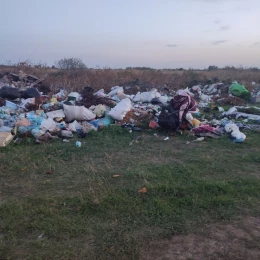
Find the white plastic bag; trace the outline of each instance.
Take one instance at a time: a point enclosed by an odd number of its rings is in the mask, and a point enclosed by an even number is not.
[[[75,98],[76,101],[79,101],[81,97],[81,95],[77,92],[72,92],[67,96],[70,97]]]
[[[155,98],[160,98],[161,96],[161,94],[156,90],[155,94]]]
[[[141,93],[139,92],[133,97],[133,101],[136,102],[140,102],[141,98]]]
[[[46,115],[50,118],[54,119],[55,118],[64,118],[65,116],[64,112],[61,108],[60,110],[50,111],[52,112],[47,112]]]
[[[153,98],[159,97],[161,96],[159,92],[158,93],[157,89],[154,89],[149,92],[142,92],[141,94],[139,91],[133,99],[134,102],[146,102],[150,103]]]
[[[230,115],[236,112],[237,112],[237,108],[235,107],[230,108],[227,112],[222,113],[224,114],[222,115]]]
[[[51,132],[55,130],[56,128],[56,124],[52,118],[47,118],[49,119],[43,119],[43,120],[40,127],[41,129],[45,129],[50,131]]]
[[[201,91],[201,85],[196,85],[191,88],[193,91],[198,91],[196,92]]]
[[[159,99],[162,104],[166,104],[168,101],[168,96],[160,96]]]
[[[246,139],[246,135],[238,130],[234,130],[231,134],[232,137],[238,140],[241,140],[241,142],[245,140]]]
[[[186,115],[186,118],[190,123],[193,119],[193,117],[191,113],[189,111]]]
[[[126,113],[130,111],[131,109],[131,100],[128,98],[121,100],[113,109],[112,107],[111,111],[107,114],[111,117],[116,120],[123,120],[124,116],[125,118]]]
[[[95,118],[96,116],[93,112],[83,106],[71,106],[63,104],[63,107],[66,118],[66,121],[70,122],[74,120],[82,121],[87,120],[91,120]]]
[[[120,99],[118,100],[122,100],[126,98],[130,98],[130,97],[122,92],[118,91],[120,92],[117,92],[117,97]]]
[[[189,91],[188,86],[187,88],[183,90],[183,91],[187,93],[191,96],[194,97],[194,94],[193,93]]]
[[[106,96],[104,89],[102,89],[98,90],[98,91],[94,93],[94,95],[102,97]]]
[[[232,123],[228,123],[227,125],[226,123],[225,130],[227,133],[231,133],[231,135],[235,142],[239,142],[239,143],[244,141],[246,139],[246,135],[244,133],[240,132],[239,127],[236,125]]]
[[[97,117],[102,117],[106,111],[106,107],[104,105],[98,104],[100,105],[96,106],[93,112],[94,112],[94,115],[95,113]]]
[[[139,101],[144,102],[151,102],[151,101],[153,98],[160,97],[160,93],[156,91],[158,90],[154,89],[149,92],[145,92],[141,93],[141,100]]]
[[[124,92],[124,91],[123,87],[117,86],[113,87],[112,86],[111,91],[106,95],[110,96],[110,97],[115,95],[119,92]]]
[[[206,102],[210,102],[211,101],[211,97],[200,92],[202,91],[199,91],[199,92],[199,96],[201,101]]]
[[[234,131],[239,130],[239,127],[236,125],[232,123],[229,123],[225,125],[225,131],[228,133],[230,133]]]
[[[81,124],[79,124],[75,119],[75,121],[69,124],[69,129],[73,132],[77,132],[77,130],[82,128]]]

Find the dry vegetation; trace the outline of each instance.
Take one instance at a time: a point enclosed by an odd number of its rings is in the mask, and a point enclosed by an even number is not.
[[[139,85],[148,85],[151,87],[161,87],[165,84],[172,89],[177,89],[202,83],[203,84],[212,83],[221,81],[225,83],[230,83],[235,80],[243,84],[250,89],[252,80],[260,84],[260,70],[248,69],[219,69],[210,71],[206,70],[202,70],[198,71],[194,70],[184,70],[180,71],[176,70],[158,70],[148,69],[144,70],[132,69],[83,69],[65,70],[43,67],[39,68],[28,66],[0,66],[0,76],[8,72],[18,73],[19,70],[23,70],[26,74],[33,74],[40,77],[48,73],[48,77],[44,83],[49,85],[54,92],[59,88],[64,88],[73,91],[78,91],[86,86],[90,86],[97,90],[103,87],[107,92],[112,86],[121,85],[129,82],[133,82],[137,79],[139,79]]]

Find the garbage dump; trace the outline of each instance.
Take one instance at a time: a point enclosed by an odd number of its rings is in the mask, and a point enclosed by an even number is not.
[[[143,91],[131,91],[131,87],[114,86],[109,93],[105,93],[104,88],[97,91],[90,87],[83,88],[81,92],[69,92],[65,89],[61,89],[50,95],[48,89],[40,87],[47,75],[41,78],[27,75],[20,71],[19,75],[13,74],[5,75],[0,81],[0,120],[1,146],[5,146],[13,140],[17,144],[21,138],[34,137],[37,143],[47,142],[58,137],[66,142],[75,135],[79,138],[84,138],[92,131],[100,131],[112,124],[116,124],[127,130],[141,132],[144,128],[159,129],[172,133],[181,133],[185,130],[190,132],[201,141],[205,138],[219,138],[223,135],[228,134],[233,142],[240,143],[245,141],[246,136],[242,131],[252,130],[260,132],[260,109],[256,107],[244,107],[252,95],[256,102],[260,93],[260,88],[251,93],[243,86],[235,82],[230,86],[220,83],[205,86],[199,85],[173,92],[164,89],[159,91],[155,88]],[[212,113],[215,117],[210,120],[205,120],[203,114]],[[234,106],[226,111],[221,105]],[[77,147],[81,147],[81,142],[77,142]],[[169,140],[168,136],[165,140]]]
[[[232,84],[230,88],[230,90],[233,96],[241,97],[246,99],[249,100],[250,96],[250,92],[242,85],[241,85],[236,82],[232,83]]]
[[[254,104],[259,103],[260,103],[260,85],[255,84],[255,81],[254,83],[253,81],[254,84],[252,84],[253,88],[250,99],[250,102]]]

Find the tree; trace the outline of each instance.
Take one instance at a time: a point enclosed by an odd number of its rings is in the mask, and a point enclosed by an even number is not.
[[[233,66],[225,66],[224,69],[227,70],[235,70],[237,69]]]
[[[208,67],[209,72],[210,71],[219,69],[218,68],[218,66],[217,66],[212,65]]]
[[[66,69],[64,70],[75,69],[82,69],[86,68],[86,66],[81,59],[77,58],[64,58],[60,60],[55,62],[55,66],[60,69]]]

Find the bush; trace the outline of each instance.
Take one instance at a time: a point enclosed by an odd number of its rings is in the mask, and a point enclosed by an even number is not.
[[[64,58],[60,60],[55,62],[55,66],[60,69],[64,69],[66,70],[73,69],[82,69],[86,68],[86,66],[82,61],[81,59],[77,58]]]
[[[216,66],[212,65],[208,67],[208,71],[217,70],[218,68],[218,66]]]

